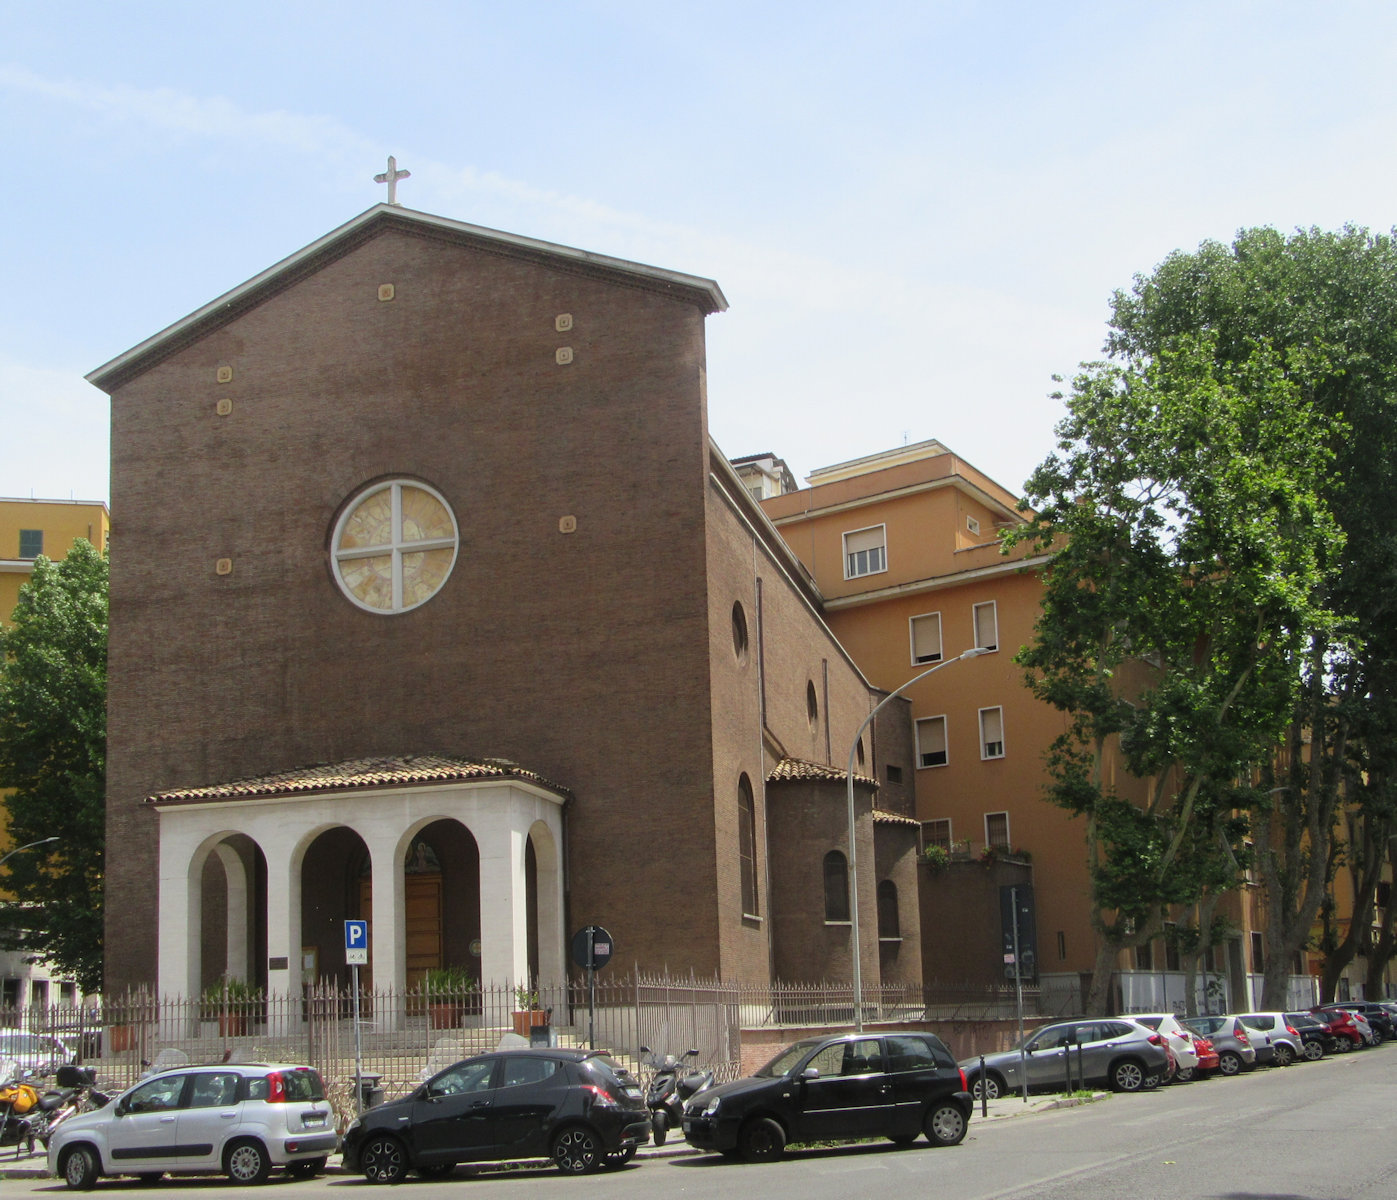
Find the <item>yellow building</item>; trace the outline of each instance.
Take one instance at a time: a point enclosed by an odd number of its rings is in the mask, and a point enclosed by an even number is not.
[[[105,502],[0,498],[0,625],[7,625],[18,602],[21,587],[29,580],[39,554],[54,560],[63,560],[76,539],[83,538],[101,550],[107,546],[111,520]],[[22,1006],[76,1001],[76,985],[70,980],[54,979],[42,963],[34,963],[16,952],[0,950],[0,1025],[15,1023]],[[0,809],[0,856],[13,846]]]

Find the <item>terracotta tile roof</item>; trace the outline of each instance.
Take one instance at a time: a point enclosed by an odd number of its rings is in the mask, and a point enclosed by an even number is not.
[[[569,799],[570,791],[506,759],[470,759],[439,755],[411,755],[407,756],[364,758],[301,767],[288,771],[197,788],[175,789],[146,797],[145,803],[156,805],[188,804],[235,799],[252,799],[294,794],[313,794],[381,787],[395,787],[501,779],[518,779],[534,783]]]
[[[915,828],[920,828],[920,822],[915,818],[907,815],[874,809],[872,815],[874,824],[906,825]]]
[[[846,778],[846,770],[826,765],[788,757],[780,760],[767,776],[767,783],[787,782],[836,782],[844,785]],[[855,772],[854,778],[856,782],[877,787],[876,780]]]

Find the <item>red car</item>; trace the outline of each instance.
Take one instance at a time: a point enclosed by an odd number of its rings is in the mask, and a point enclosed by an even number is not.
[[[1220,1065],[1220,1057],[1209,1038],[1195,1033],[1193,1037],[1194,1049],[1198,1056],[1198,1063],[1195,1070],[1198,1077],[1207,1078],[1217,1071]]]
[[[1345,1052],[1363,1047],[1364,1039],[1352,1014],[1344,1010],[1317,1007],[1310,1010],[1312,1016],[1326,1025],[1335,1052]]]

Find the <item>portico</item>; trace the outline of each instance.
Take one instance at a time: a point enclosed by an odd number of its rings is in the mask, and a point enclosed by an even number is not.
[[[478,978],[491,983],[560,982],[565,976],[563,849],[568,792],[511,763],[419,756],[331,764],[218,786],[161,793],[147,800],[159,815],[159,988],[163,995],[197,995],[206,984],[204,911],[211,888],[204,868],[213,855],[221,869],[225,969],[230,976],[265,983],[269,997],[298,994],[308,975],[303,966],[303,898],[322,893],[346,915],[371,920],[371,970],[374,987],[400,992],[410,986],[406,882],[414,868],[466,879],[478,889],[479,905],[452,905],[479,914],[469,954],[479,953]],[[363,847],[353,855],[337,850],[339,862],[319,852],[313,878],[307,875],[307,853],[318,840],[337,830],[341,834],[330,847]],[[265,913],[265,929],[249,938],[249,915]],[[265,938],[265,967],[254,959],[255,946]],[[435,830],[442,862],[423,831]],[[361,893],[369,911],[350,911]],[[265,875],[263,895],[256,895],[256,875]],[[258,853],[264,866],[248,869]],[[537,961],[531,970],[530,941]]]

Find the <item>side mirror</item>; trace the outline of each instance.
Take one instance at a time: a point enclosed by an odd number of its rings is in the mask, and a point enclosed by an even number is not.
[[[811,1066],[807,1066],[801,1072],[799,1078],[803,1080],[814,1080],[819,1078],[820,1074],[818,1068]]]
[[[690,1049],[686,1053],[686,1057],[696,1057],[699,1053],[699,1049],[695,1047]]]
[[[650,1047],[646,1045],[640,1045],[638,1049],[640,1053],[648,1054],[652,1052]]]

